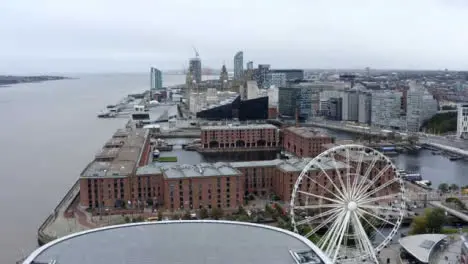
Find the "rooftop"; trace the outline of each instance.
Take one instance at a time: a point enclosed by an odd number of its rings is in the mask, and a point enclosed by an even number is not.
[[[119,129],[114,133],[113,138],[127,137],[128,136],[130,132],[125,129]]]
[[[277,127],[273,125],[269,124],[251,124],[249,125],[230,125],[210,126],[205,126],[201,127],[201,130],[229,130],[244,130],[263,129],[277,129]]]
[[[163,173],[168,178],[204,177],[213,176],[236,176],[240,174],[239,168],[260,167],[276,167],[287,172],[301,172],[306,165],[313,159],[311,158],[294,158],[290,159],[284,160],[279,159],[271,160],[237,162],[224,163],[226,162],[208,163],[202,163],[198,165],[163,165],[155,163],[152,163],[142,167],[138,168],[136,174],[139,175],[147,175]],[[325,170],[335,169],[334,164],[332,159],[328,158],[322,158],[319,165]],[[346,164],[340,161],[336,161],[339,168],[346,168]],[[311,171],[319,169],[317,168],[311,168]]]
[[[297,158],[292,158],[294,159],[289,159],[282,163],[278,166],[281,170],[288,172],[300,172],[304,169],[307,164],[313,160],[312,158],[305,158],[301,159]],[[319,163],[321,168],[325,170],[330,170],[335,169],[335,164],[331,158],[323,158],[317,163]],[[336,161],[336,167],[337,169],[341,169],[348,168],[346,164],[340,161]],[[320,170],[318,167],[319,166],[315,167],[312,166],[309,171]]]
[[[311,259],[310,264],[327,264],[332,263],[314,244],[304,237],[286,230],[268,226],[249,223],[223,221],[201,220],[199,221],[176,221],[137,223],[99,228],[70,235],[56,240],[37,249],[22,264],[41,263],[52,263],[50,262],[73,264],[116,263],[137,264],[155,263],[174,264],[192,264],[196,263],[213,264],[297,264],[291,253],[305,251],[310,252]]]
[[[170,179],[179,178],[205,177],[220,176],[238,176],[242,174],[239,170],[228,165],[223,163],[214,163],[210,164],[206,163],[203,163],[198,165],[185,165],[167,166],[169,167],[162,166],[161,170],[165,176]]]
[[[422,234],[420,235],[414,235],[405,237],[400,239],[399,242],[402,247],[412,255],[420,261],[424,263],[429,263],[429,258],[432,251],[436,246],[440,242],[446,238],[447,236],[443,234]]]
[[[274,159],[276,160],[270,160],[252,161],[232,162],[228,163],[232,166],[236,168],[258,167],[275,167],[285,161],[278,159]]]
[[[328,138],[331,137],[325,134],[320,131],[307,127],[288,127],[284,129],[302,137],[307,138],[315,138],[319,137],[326,138],[324,137]]]
[[[157,174],[161,173],[161,169],[162,165],[157,163],[151,163],[147,165],[137,168],[136,173],[136,175],[148,175]]]
[[[108,162],[94,161],[88,165],[88,166],[83,172],[80,177],[83,178],[109,178],[116,177],[114,178],[126,177],[133,173],[136,163],[135,161],[118,161]]]
[[[112,159],[116,158],[120,150],[120,148],[116,147],[107,147],[109,148],[104,148],[97,154],[96,154],[95,158],[98,159]]]
[[[135,147],[122,147],[118,153],[117,157],[116,158],[117,161],[137,161],[139,157],[141,152],[142,146],[137,147],[133,146]]]

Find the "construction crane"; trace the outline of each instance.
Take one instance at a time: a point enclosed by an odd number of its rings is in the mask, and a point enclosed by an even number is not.
[[[196,46],[192,46],[193,49],[195,53],[197,59],[199,56],[198,50],[194,47]]]

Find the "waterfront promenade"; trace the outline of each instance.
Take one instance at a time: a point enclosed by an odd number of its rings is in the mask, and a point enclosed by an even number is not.
[[[74,211],[68,212],[67,211],[79,197],[79,181],[77,181],[71,188],[53,211],[39,228],[38,231],[38,240],[39,244],[43,244],[65,235],[95,227],[87,223],[83,216],[86,217],[85,214],[79,212],[75,213]]]
[[[438,149],[468,157],[468,143],[464,141],[450,138],[448,137],[434,135],[418,132],[411,135],[418,137],[418,144],[426,144]],[[307,126],[312,126],[324,128],[334,130],[364,135],[369,135],[385,137],[388,133],[392,131],[374,127],[370,127],[355,125],[350,125],[345,122],[337,121],[322,120],[318,121],[311,121],[304,124]],[[401,132],[402,135],[407,133]]]

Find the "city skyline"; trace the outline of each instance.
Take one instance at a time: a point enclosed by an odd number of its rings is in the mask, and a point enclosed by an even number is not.
[[[232,56],[237,50],[243,50],[245,57],[257,63],[265,63],[284,68],[360,68],[442,69],[446,68],[459,70],[468,69],[468,58],[463,44],[468,42],[468,36],[462,33],[468,20],[465,15],[468,5],[463,1],[417,0],[409,2],[401,0],[384,1],[301,1],[293,5],[287,2],[259,0],[253,4],[244,0],[227,3],[207,0],[197,4],[185,1],[164,1],[156,3],[148,0],[139,0],[132,2],[102,0],[98,3],[89,0],[49,1],[18,0],[2,2],[0,6],[0,14],[8,23],[0,24],[3,40],[0,44],[0,73],[97,72],[143,72],[153,64],[162,70],[180,68],[192,55],[191,45],[198,47],[204,64],[217,69],[225,60],[227,65],[233,65]],[[212,21],[237,21],[232,24],[224,22],[225,30],[217,30]],[[187,20],[196,25],[196,30],[187,30]],[[290,17],[284,20],[272,19],[286,14]],[[238,17],[256,17],[252,20],[239,20]],[[213,31],[218,35],[213,39]]]

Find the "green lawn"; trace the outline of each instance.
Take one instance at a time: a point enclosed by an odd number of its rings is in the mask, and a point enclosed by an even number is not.
[[[457,228],[446,228],[444,227],[442,231],[443,234],[457,234],[459,233],[459,229]],[[468,232],[468,228],[462,228],[462,232],[465,233],[467,233]]]
[[[177,160],[178,160],[176,156],[169,156],[167,157],[160,157],[156,159],[156,161],[161,162],[177,162]]]

